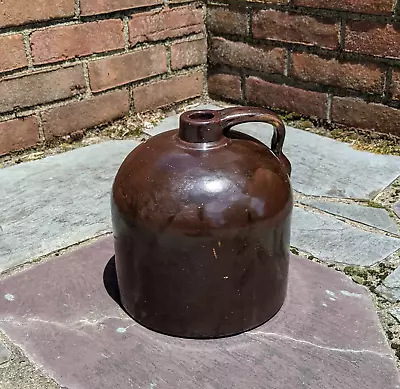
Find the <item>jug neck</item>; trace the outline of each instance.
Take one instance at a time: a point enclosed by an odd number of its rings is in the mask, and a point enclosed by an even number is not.
[[[221,127],[219,115],[217,111],[209,110],[194,110],[183,113],[180,117],[179,131],[178,136],[182,141],[190,143],[204,143],[217,142],[223,138],[223,131]]]

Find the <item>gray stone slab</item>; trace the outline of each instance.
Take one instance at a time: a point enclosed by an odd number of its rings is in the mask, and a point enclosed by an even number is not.
[[[395,251],[400,248],[400,239],[386,236],[382,234],[369,232],[359,229],[337,219],[332,216],[295,207],[293,213],[292,226],[291,245],[297,248],[310,253],[320,259],[332,262],[354,265],[370,266],[386,258]]]
[[[7,362],[11,355],[10,351],[1,343],[0,344],[0,365],[6,362]]]
[[[400,175],[400,156],[378,155],[363,151],[355,150],[348,144],[287,126],[287,135],[284,150],[291,162],[293,167],[292,182],[293,186],[297,191],[309,195],[345,198],[356,198],[363,199],[372,198]],[[259,123],[253,123],[236,126],[235,128],[256,138],[269,145],[272,133],[272,127],[268,125]],[[153,135],[178,127],[178,114],[166,119],[153,129],[148,132]],[[220,109],[220,107],[213,105],[206,105],[210,109]]]
[[[396,215],[400,218],[400,201],[399,201],[395,203],[393,207],[393,209]]]
[[[377,289],[377,290],[381,295],[385,297],[390,301],[395,302],[400,301],[400,267],[399,267],[389,275]]]
[[[113,180],[117,170],[124,158],[139,143],[135,141],[112,141],[76,149],[72,151],[0,170],[0,271],[103,233],[111,230],[110,203],[110,193]]]
[[[110,294],[116,296],[114,271],[109,260],[113,254],[112,237],[108,237],[93,244],[35,266],[2,280],[0,284],[0,327],[30,358],[61,385],[70,389],[125,389],[130,388],[183,389],[290,389],[294,388],[321,389],[400,389],[400,383],[392,351],[387,343],[372,302],[367,291],[342,274],[313,262],[295,257],[291,258],[288,296],[282,310],[269,322],[253,330],[240,335],[216,340],[199,340],[181,339],[162,335],[146,329],[128,317],[107,293],[103,283],[104,278]]]
[[[391,218],[386,210],[381,208],[375,208],[353,203],[351,204],[336,202],[311,199],[301,199],[299,202],[319,209],[334,215],[338,215],[351,220],[370,226],[395,234],[399,234],[399,230],[397,225],[393,219]]]
[[[389,309],[389,313],[400,323],[400,308],[398,307],[393,308]]]

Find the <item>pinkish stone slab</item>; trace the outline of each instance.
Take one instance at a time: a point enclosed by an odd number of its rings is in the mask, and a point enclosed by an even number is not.
[[[256,329],[234,337],[215,340],[194,340],[173,338],[150,331],[130,319],[108,294],[103,283],[103,274],[111,295],[115,294],[112,262],[108,262],[113,254],[112,237],[106,237],[93,244],[35,266],[2,280],[0,284],[0,327],[32,360],[67,389],[124,389],[128,388],[165,389],[230,389],[234,388],[247,389],[318,389],[391,389],[400,388],[398,375],[392,353],[385,339],[372,303],[366,291],[353,283],[344,275],[321,265],[296,257],[291,259],[289,292],[284,307],[272,320]]]

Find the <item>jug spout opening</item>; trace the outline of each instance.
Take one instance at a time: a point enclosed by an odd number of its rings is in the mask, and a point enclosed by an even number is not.
[[[219,140],[223,137],[218,111],[208,110],[193,110],[184,113],[180,116],[179,137],[182,141],[193,143],[202,143],[215,142]]]

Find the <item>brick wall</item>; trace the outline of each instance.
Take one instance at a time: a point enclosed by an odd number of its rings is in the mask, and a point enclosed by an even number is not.
[[[187,0],[0,0],[0,155],[24,148],[116,119],[129,113],[153,109],[200,96],[206,91],[204,78],[208,47],[208,90],[211,96],[249,105],[258,105],[287,111],[346,125],[400,135],[400,0],[207,0],[208,43],[205,36],[205,3]]]
[[[27,148],[48,140],[100,124],[124,116],[129,112],[153,109],[202,95],[204,91],[204,69],[207,55],[204,22],[204,5],[176,0],[110,0],[1,0],[0,5],[0,155],[16,150]]]
[[[236,6],[229,5],[226,0],[217,3],[209,2],[207,13],[207,25],[209,32],[209,92],[213,96],[251,105],[259,105],[279,109],[346,125],[400,135],[400,1],[394,0],[259,0],[255,2],[237,2]]]

